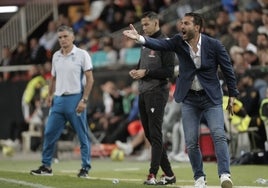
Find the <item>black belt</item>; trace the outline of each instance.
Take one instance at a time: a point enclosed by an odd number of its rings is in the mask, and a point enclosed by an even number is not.
[[[190,94],[197,95],[202,95],[206,94],[205,90],[194,90],[190,89],[189,92]]]
[[[70,93],[66,94],[62,94],[61,96],[63,97],[67,96],[71,96],[79,94],[80,93]]]

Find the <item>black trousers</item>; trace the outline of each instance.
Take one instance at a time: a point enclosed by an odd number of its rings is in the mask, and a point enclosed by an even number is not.
[[[151,160],[149,172],[151,174],[157,175],[159,168],[160,167],[167,176],[173,176],[174,174],[171,168],[170,162],[169,162],[166,151],[163,145],[162,136],[162,126],[165,107],[168,99],[168,92],[167,88],[166,90],[154,90],[139,94],[139,108],[141,121],[144,129],[146,138],[148,139],[152,147]]]

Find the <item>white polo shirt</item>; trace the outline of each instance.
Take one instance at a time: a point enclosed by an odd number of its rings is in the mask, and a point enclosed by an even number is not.
[[[52,60],[52,68],[51,72],[52,76],[56,77],[55,95],[59,96],[64,95],[77,94],[82,92],[85,80],[85,77],[84,72],[88,70],[92,70],[93,68],[91,57],[89,56],[88,52],[82,49],[78,48],[74,45],[72,51],[68,54],[64,56],[60,50],[54,53]]]

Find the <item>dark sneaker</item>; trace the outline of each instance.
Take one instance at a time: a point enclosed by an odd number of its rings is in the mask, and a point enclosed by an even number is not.
[[[147,178],[148,179],[144,181],[144,184],[147,185],[157,185],[157,181],[155,175],[153,174],[149,174]]]
[[[80,178],[89,178],[88,174],[88,170],[85,169],[85,168],[81,168],[83,169],[80,169],[80,171],[77,176]]]
[[[174,176],[170,176],[172,177],[166,176],[164,173],[160,178],[159,182],[156,184],[161,185],[173,184],[176,183],[176,177]]]
[[[45,165],[40,166],[37,170],[32,170],[30,173],[30,174],[38,176],[53,176],[52,169],[47,168]]]

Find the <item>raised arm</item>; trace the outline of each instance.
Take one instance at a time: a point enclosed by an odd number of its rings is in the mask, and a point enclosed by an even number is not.
[[[135,28],[132,24],[129,25],[130,29],[129,30],[125,30],[123,31],[123,35],[124,35],[129,38],[136,41],[139,41],[140,37],[140,36]]]

